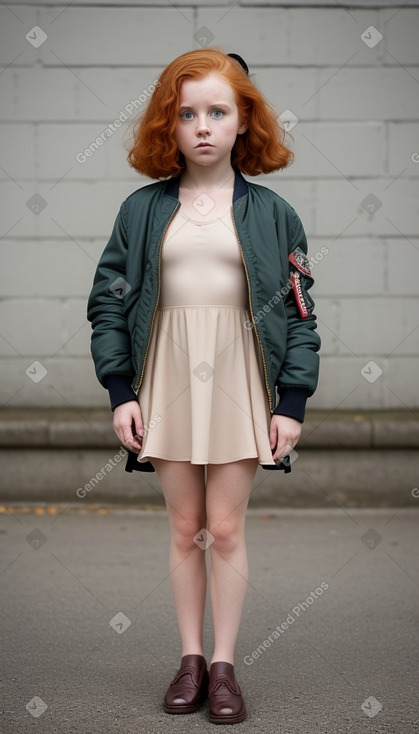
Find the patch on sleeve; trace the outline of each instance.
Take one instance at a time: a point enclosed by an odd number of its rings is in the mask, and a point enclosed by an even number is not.
[[[299,270],[304,274],[311,277],[310,263],[307,257],[301,248],[297,247],[289,256],[289,261]]]
[[[294,294],[298,307],[301,317],[304,318],[308,317],[308,309],[304,299],[303,289],[301,283],[301,276],[299,272],[291,272],[291,278],[292,286]]]

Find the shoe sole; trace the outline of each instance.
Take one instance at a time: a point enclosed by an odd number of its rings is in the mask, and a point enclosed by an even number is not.
[[[193,706],[188,706],[181,709],[181,704],[171,707],[167,706],[163,703],[163,708],[166,713],[178,715],[181,714],[185,714],[192,713],[199,710],[202,704],[200,703]]]
[[[247,713],[246,709],[234,715],[221,715],[217,716],[210,713],[209,716],[209,722],[216,724],[234,724],[243,721],[247,718]]]

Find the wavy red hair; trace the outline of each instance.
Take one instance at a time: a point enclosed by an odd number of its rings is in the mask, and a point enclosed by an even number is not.
[[[239,63],[219,47],[191,50],[174,59],[163,71],[147,106],[134,121],[133,140],[126,148],[129,152],[127,158],[129,165],[140,173],[153,179],[160,179],[179,175],[186,168],[184,156],[179,150],[174,137],[182,82],[187,79],[201,79],[211,72],[215,72],[233,88],[240,118],[247,122],[247,130],[237,137],[231,153],[231,164],[245,175],[254,176],[285,168],[293,162],[294,154],[284,143],[286,131],[279,117],[244,71]]]

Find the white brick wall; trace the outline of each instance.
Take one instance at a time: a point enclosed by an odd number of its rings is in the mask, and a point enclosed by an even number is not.
[[[10,1],[0,7],[0,135],[0,259],[0,358],[1,362],[0,403],[9,407],[109,405],[107,395],[96,379],[90,353],[90,325],[86,320],[86,302],[95,269],[123,198],[148,181],[128,167],[123,141],[130,132],[126,123],[83,165],[75,159],[159,74],[165,65],[182,52],[199,47],[199,38],[244,55],[256,83],[279,114],[290,108],[300,120],[292,130],[296,163],[284,172],[251,179],[267,185],[293,204],[302,218],[313,255],[326,245],[330,253],[314,267],[316,283],[313,289],[323,344],[319,389],[308,405],[313,408],[367,409],[419,407],[416,375],[419,367],[419,123],[419,2],[409,2],[409,7],[386,0],[295,1],[287,4],[254,0],[233,4],[218,0],[186,0],[153,4],[127,0],[122,7],[103,6],[94,0],[74,6],[63,0],[47,3]],[[36,49],[24,37],[37,24],[49,37]],[[370,25],[382,33],[383,39],[371,49],[360,37]],[[37,216],[25,204],[34,195],[40,195],[47,205]],[[47,368],[46,376],[36,383],[39,366],[26,371],[35,361]],[[374,213],[365,208],[372,194],[379,202]],[[365,373],[364,367],[371,361],[378,365]],[[383,373],[373,381],[374,369]]]

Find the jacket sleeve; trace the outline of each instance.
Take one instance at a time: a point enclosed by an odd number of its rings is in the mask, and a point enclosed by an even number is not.
[[[289,269],[288,291],[285,300],[287,319],[287,343],[286,354],[276,382],[279,394],[280,401],[273,414],[291,416],[302,422],[304,421],[306,401],[315,391],[318,385],[320,337],[316,330],[317,324],[314,308],[315,304],[311,296],[308,292],[314,282],[310,269],[307,254],[308,249],[306,235],[300,219],[292,207],[291,236],[288,261]]]
[[[131,354],[131,341],[124,306],[124,297],[131,287],[125,278],[128,243],[125,215],[125,203],[123,202],[116,218],[110,238],[98,263],[87,305],[87,318],[91,323],[93,331],[91,338],[91,351],[98,380],[104,388],[108,388],[108,376],[119,376],[113,379],[112,387],[115,395],[119,396],[120,402],[124,402],[128,399],[135,399],[135,394],[129,386],[134,377],[135,372]]]

